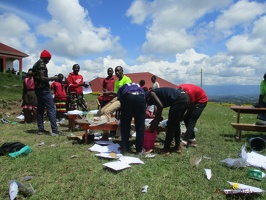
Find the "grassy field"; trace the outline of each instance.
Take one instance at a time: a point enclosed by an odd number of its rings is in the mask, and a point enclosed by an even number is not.
[[[103,167],[104,163],[109,162],[109,160],[97,158],[94,153],[87,150],[93,144],[77,144],[63,136],[55,138],[47,135],[36,135],[37,128],[36,124],[26,124],[22,123],[12,124],[0,124],[0,143],[18,141],[30,146],[33,150],[29,155],[13,159],[8,156],[1,156],[0,181],[0,199],[9,199],[8,191],[9,189],[9,180],[18,180],[27,186],[32,185],[36,192],[34,195],[27,197],[20,193],[16,199],[47,199],[51,200],[68,199],[169,199],[265,199],[266,195],[225,195],[221,193],[222,190],[231,188],[227,181],[237,182],[265,189],[265,179],[261,181],[257,181],[248,177],[248,170],[254,167],[236,168],[230,168],[222,164],[220,161],[226,158],[238,158],[241,151],[241,146],[246,143],[249,138],[259,135],[258,133],[250,132],[243,132],[243,137],[241,142],[236,142],[234,139],[235,130],[231,127],[230,123],[236,121],[236,114],[229,107],[229,105],[217,104],[210,102],[204,111],[197,124],[198,131],[196,135],[199,144],[199,148],[189,148],[180,154],[174,153],[167,157],[163,155],[155,154],[155,158],[138,157],[146,164],[142,165],[134,165],[130,168],[119,172],[113,172]],[[190,163],[190,158],[194,156],[204,157],[198,167],[192,167]],[[256,115],[242,115],[241,122],[247,122],[252,123],[256,121]],[[212,169],[212,176],[211,180],[206,179],[204,168]],[[142,186],[149,185],[147,193],[142,193]],[[33,176],[32,179],[26,182],[21,179],[26,176]],[[13,94],[13,99],[19,99],[21,94]],[[87,101],[95,101],[95,96],[91,95]],[[12,115],[9,119],[12,121],[17,121]],[[48,130],[50,129],[48,121],[45,125]],[[159,137],[164,138],[164,133],[160,133]],[[85,131],[78,131],[73,134],[83,133]],[[12,95],[8,94],[8,99],[12,99]],[[163,146],[155,147],[156,151]],[[167,118],[167,111],[163,112]],[[45,145],[39,146],[42,141]],[[64,126],[59,129],[66,130]],[[1,94],[2,99],[6,97]],[[73,154],[77,157],[72,158]]]

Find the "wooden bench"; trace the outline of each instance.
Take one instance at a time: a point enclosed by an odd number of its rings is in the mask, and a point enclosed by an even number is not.
[[[232,127],[236,129],[236,139],[241,140],[241,131],[253,131],[262,132],[266,132],[266,125],[260,125],[244,123],[240,123],[240,114],[255,114],[266,113],[266,108],[256,108],[252,106],[231,106],[230,108],[236,112],[237,114],[237,122],[235,123],[231,123]]]

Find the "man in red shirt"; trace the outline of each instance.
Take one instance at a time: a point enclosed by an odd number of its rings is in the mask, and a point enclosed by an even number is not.
[[[196,142],[194,129],[196,125],[197,121],[207,104],[208,98],[204,90],[201,88],[195,85],[191,84],[182,84],[177,87],[180,88],[187,92],[190,98],[190,105],[183,119],[185,123],[186,129],[186,131],[180,144],[180,145],[182,149],[186,149],[189,143],[190,143],[191,146],[197,147],[197,142]]]
[[[75,110],[79,108],[77,107],[81,107],[83,111],[88,111],[87,108],[84,98],[83,94],[83,90],[82,86],[86,87],[86,89],[89,85],[83,81],[83,76],[79,74],[80,68],[81,67],[77,64],[74,64],[72,69],[73,71],[73,72],[69,74],[67,79],[68,85],[68,90],[70,97],[70,102],[69,109],[71,110]]]
[[[103,94],[100,96],[98,98],[101,107],[105,106],[106,104],[114,98],[114,96],[110,95],[111,94],[107,92],[113,92],[114,90],[114,86],[115,78],[113,76],[113,69],[111,67],[107,69],[107,73],[108,75],[103,81]]]

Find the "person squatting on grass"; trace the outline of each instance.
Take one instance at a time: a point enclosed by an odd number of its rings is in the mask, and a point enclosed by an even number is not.
[[[136,153],[138,154],[142,153],[142,149],[144,140],[145,122],[145,117],[146,103],[145,99],[144,90],[138,84],[134,83],[129,83],[131,84],[126,84],[121,87],[118,91],[118,98],[121,104],[121,117],[120,121],[121,131],[122,151],[125,152],[130,152],[131,147],[130,149],[129,141],[131,125],[132,117],[134,117],[134,121],[136,134]]]
[[[175,145],[174,149],[177,153],[181,153],[180,142],[180,134],[181,136],[180,124],[187,109],[190,103],[189,95],[183,90],[174,88],[165,87],[153,89],[145,93],[146,99],[148,105],[156,105],[157,109],[154,119],[150,122],[150,131],[153,132],[157,130],[159,122],[161,121],[163,108],[170,107],[168,115],[166,137],[163,150],[162,148],[160,152],[166,155],[170,155],[170,148],[173,138],[175,138]]]
[[[54,95],[54,100],[56,107],[56,117],[59,122],[64,119],[64,115],[66,112],[66,99],[67,101],[66,90],[67,84],[63,82],[64,76],[64,75],[60,73],[56,76],[58,76],[58,81],[54,81],[51,85],[51,91]]]
[[[69,110],[76,110],[79,106],[82,110],[83,111],[88,111],[87,108],[86,103],[84,99],[83,90],[82,86],[86,88],[90,85],[83,81],[83,77],[80,73],[79,75],[80,68],[79,64],[74,64],[72,68],[73,72],[69,73],[67,80],[68,84],[68,90],[70,97]]]
[[[43,50],[40,55],[40,59],[34,64],[33,68],[33,72],[35,87],[35,95],[36,93],[38,103],[37,104],[37,116],[38,134],[49,133],[49,131],[44,130],[44,121],[43,117],[45,109],[46,108],[47,109],[47,113],[50,121],[52,131],[51,134],[53,136],[57,136],[59,132],[58,133],[58,128],[56,122],[56,113],[54,101],[52,95],[50,91],[50,86],[49,81],[57,81],[58,77],[56,76],[52,77],[48,77],[48,70],[46,66],[49,62],[51,58],[51,54],[47,50]]]
[[[201,114],[206,106],[208,101],[208,97],[203,89],[195,85],[191,84],[182,84],[177,87],[187,92],[190,98],[190,104],[188,109],[183,119],[184,122],[186,127],[186,131],[184,135],[180,144],[180,145],[182,149],[186,149],[187,148],[189,144],[194,147],[197,147],[197,143],[196,141],[194,129],[199,118]]]

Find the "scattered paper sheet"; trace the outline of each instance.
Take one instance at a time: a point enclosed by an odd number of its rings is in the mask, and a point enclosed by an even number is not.
[[[92,93],[92,91],[91,87],[88,82],[86,82],[88,85],[87,89],[86,87],[83,87],[83,94],[86,95],[84,94],[88,94]]]
[[[18,186],[15,181],[13,181],[11,182],[10,180],[9,191],[10,200],[14,200],[16,197],[18,193]]]
[[[260,168],[266,169],[266,156],[264,156],[256,152],[252,151],[253,152],[247,153],[247,160],[246,158],[247,165],[248,165]]]
[[[96,154],[97,157],[99,157],[111,159],[117,159],[123,156],[123,155],[118,153],[112,152],[108,153],[110,152],[104,152]]]
[[[147,185],[146,185],[142,187],[142,191],[143,193],[147,193],[147,190],[149,186]]]
[[[245,145],[243,145],[241,151],[241,157],[239,158],[234,159],[232,158],[228,158],[221,161],[222,162],[226,163],[228,166],[233,167],[241,167],[252,166],[264,169],[266,169],[266,156],[264,156],[254,151],[247,153],[245,150]]]
[[[232,187],[234,189],[225,189],[224,192],[226,194],[239,194],[237,193],[244,194],[248,194],[261,193],[265,191],[259,188],[243,184],[232,182],[227,181]]]
[[[139,158],[127,156],[122,156],[124,157],[120,157],[119,160],[122,162],[126,162],[128,164],[144,164],[144,162],[139,159]]]
[[[210,180],[212,176],[212,174],[211,169],[204,169],[208,180]]]
[[[102,146],[98,144],[94,144],[92,147],[88,148],[88,150],[97,152],[101,153],[102,151],[102,153],[107,152],[105,153],[109,152],[109,153],[111,152],[120,153],[119,149],[120,147],[120,145],[116,143],[115,144],[113,143],[107,146]]]
[[[116,171],[118,171],[128,168],[132,167],[131,166],[125,162],[117,161],[113,162],[109,162],[102,165],[108,168],[112,169]]]

